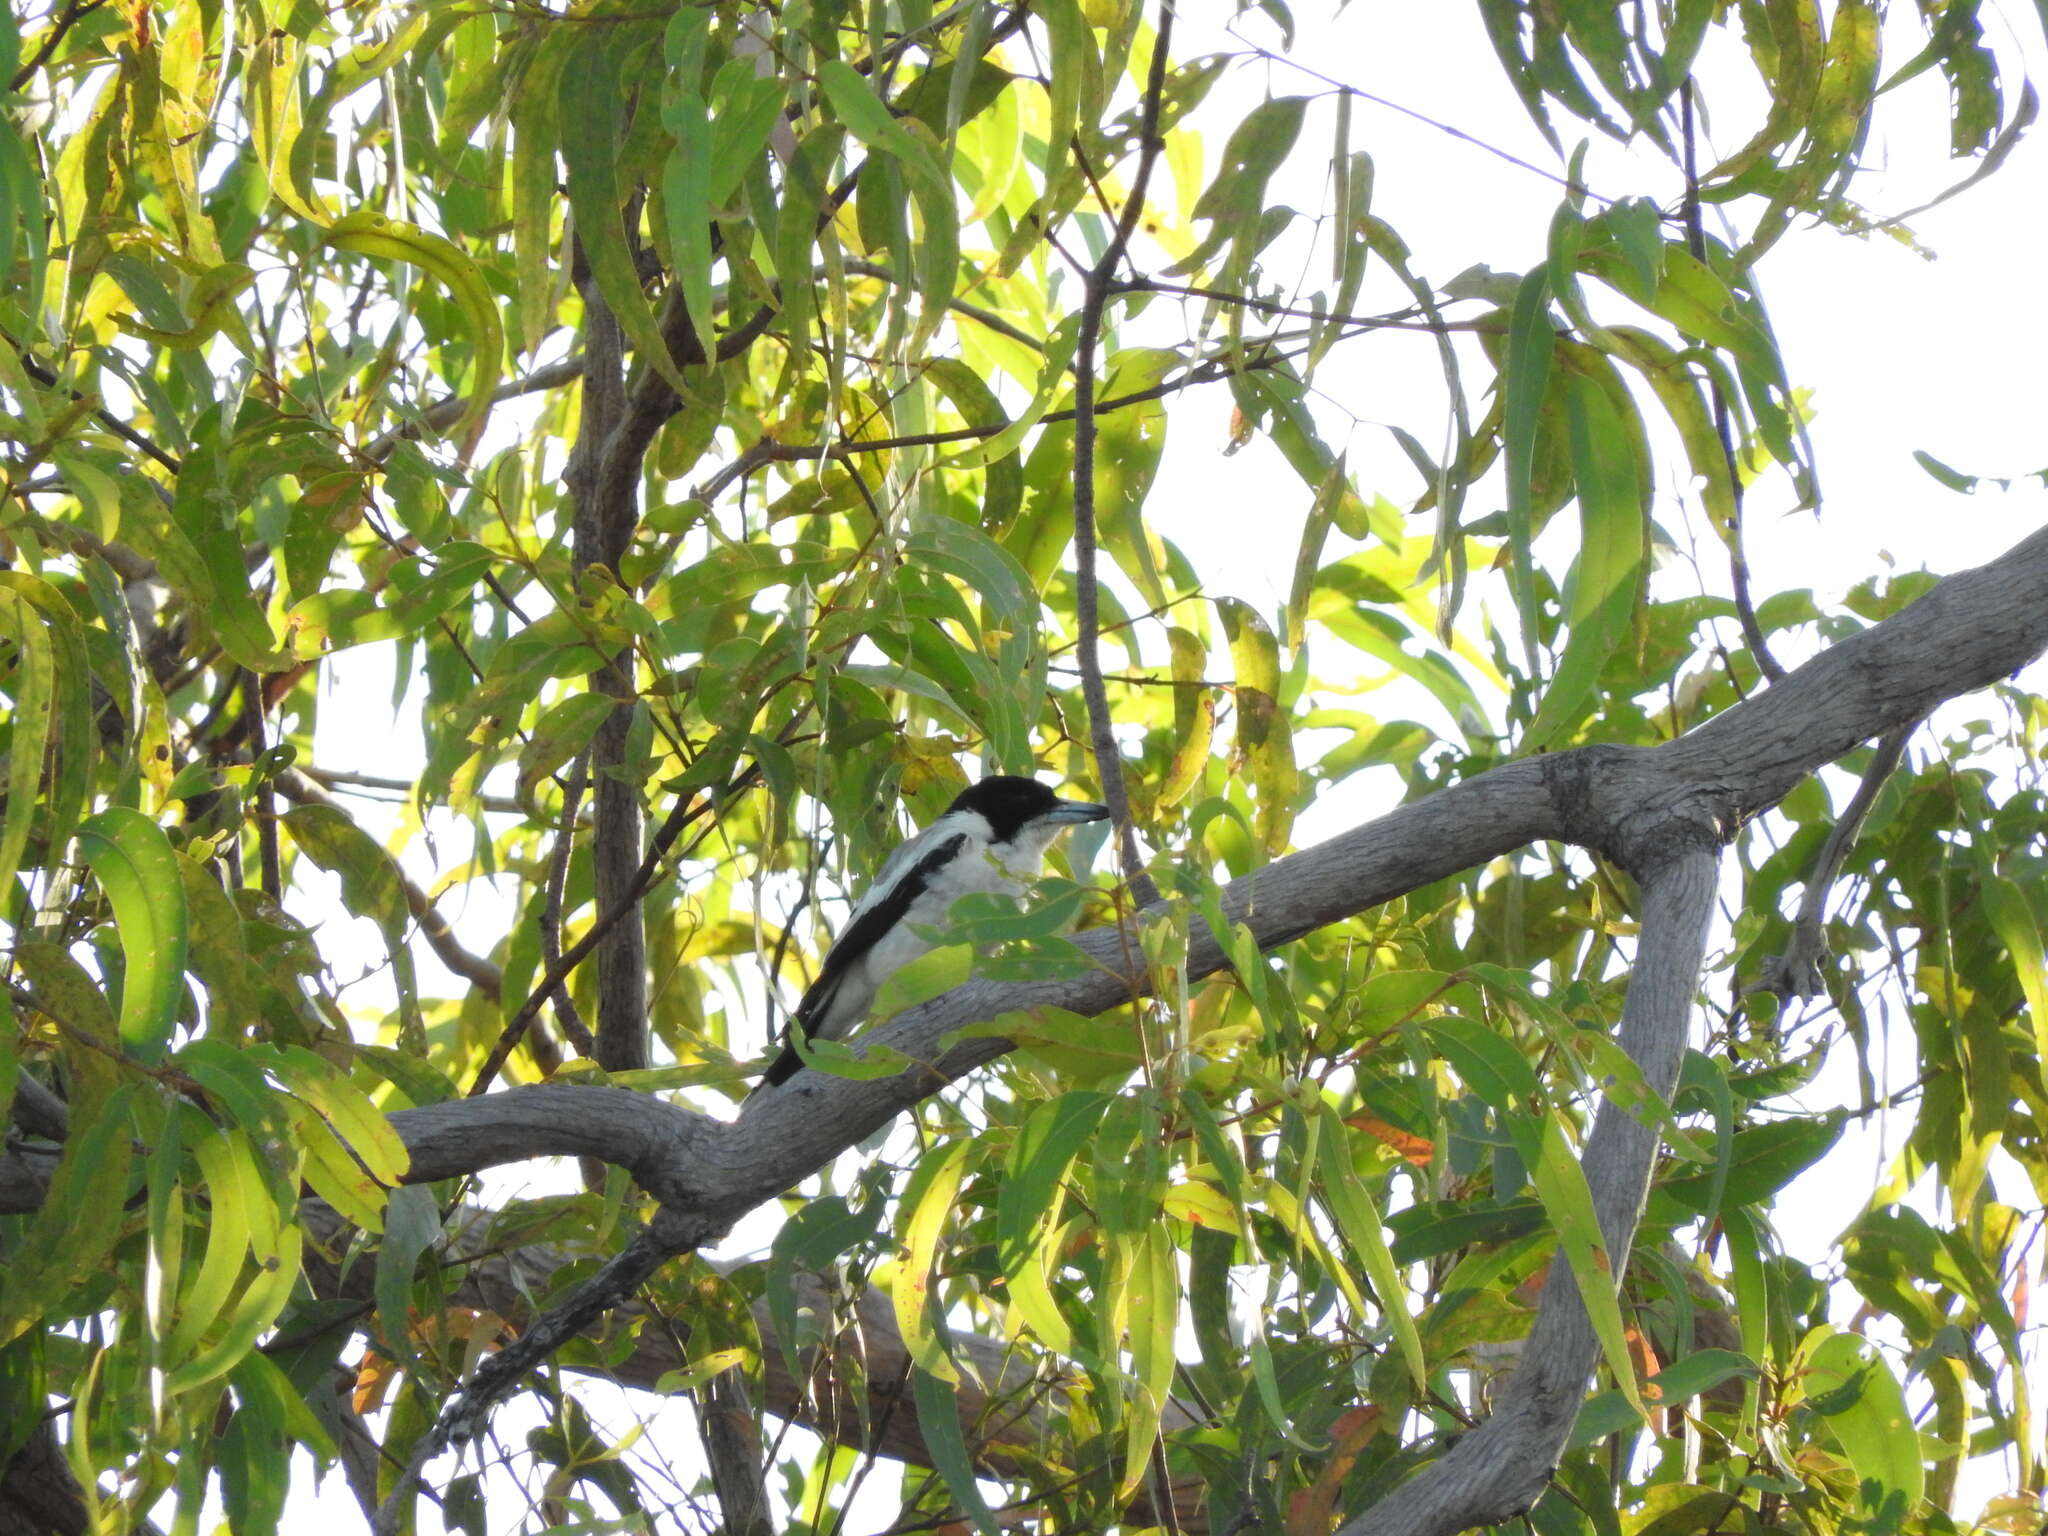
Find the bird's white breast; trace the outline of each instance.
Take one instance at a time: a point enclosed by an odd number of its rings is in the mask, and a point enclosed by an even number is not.
[[[863,1013],[877,988],[891,974],[929,951],[934,945],[915,931],[916,927],[943,928],[953,903],[970,894],[1016,895],[1042,871],[1044,853],[1057,829],[1035,838],[1028,833],[1007,844],[991,844],[989,826],[977,812],[960,812],[941,819],[926,834],[930,846],[962,832],[968,837],[959,854],[930,876],[923,891],[912,901],[903,920],[892,927],[865,955],[860,965]]]

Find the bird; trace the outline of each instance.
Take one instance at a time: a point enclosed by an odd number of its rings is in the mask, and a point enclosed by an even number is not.
[[[915,927],[942,927],[955,900],[972,893],[1019,894],[1026,882],[1039,876],[1047,847],[1068,826],[1107,819],[1112,812],[1102,804],[1062,799],[1049,786],[1029,777],[991,774],[962,791],[932,824],[891,852],[857,904],[792,1015],[792,1027],[809,1040],[840,1040],[864,1022],[886,977],[935,947]],[[754,1091],[784,1083],[804,1065],[794,1043],[786,1043]]]

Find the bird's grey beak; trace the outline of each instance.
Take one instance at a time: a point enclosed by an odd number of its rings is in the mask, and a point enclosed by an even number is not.
[[[1107,806],[1091,802],[1062,801],[1046,815],[1046,820],[1057,826],[1061,826],[1107,820],[1111,813]]]

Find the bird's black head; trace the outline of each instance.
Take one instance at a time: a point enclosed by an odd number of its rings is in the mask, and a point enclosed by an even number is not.
[[[1105,819],[1109,813],[1105,806],[1061,799],[1051,788],[1032,778],[1006,775],[991,775],[962,791],[948,807],[948,812],[971,811],[979,814],[988,822],[995,843],[1008,843],[1027,826],[1049,822],[1055,826]]]

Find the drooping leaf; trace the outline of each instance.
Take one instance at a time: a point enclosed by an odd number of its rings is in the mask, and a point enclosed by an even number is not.
[[[110,807],[80,824],[80,849],[111,905],[124,960],[119,1030],[122,1046],[146,1065],[160,1062],[183,1005],[187,930],[187,913],[182,876],[167,836],[147,817],[127,807]]]

